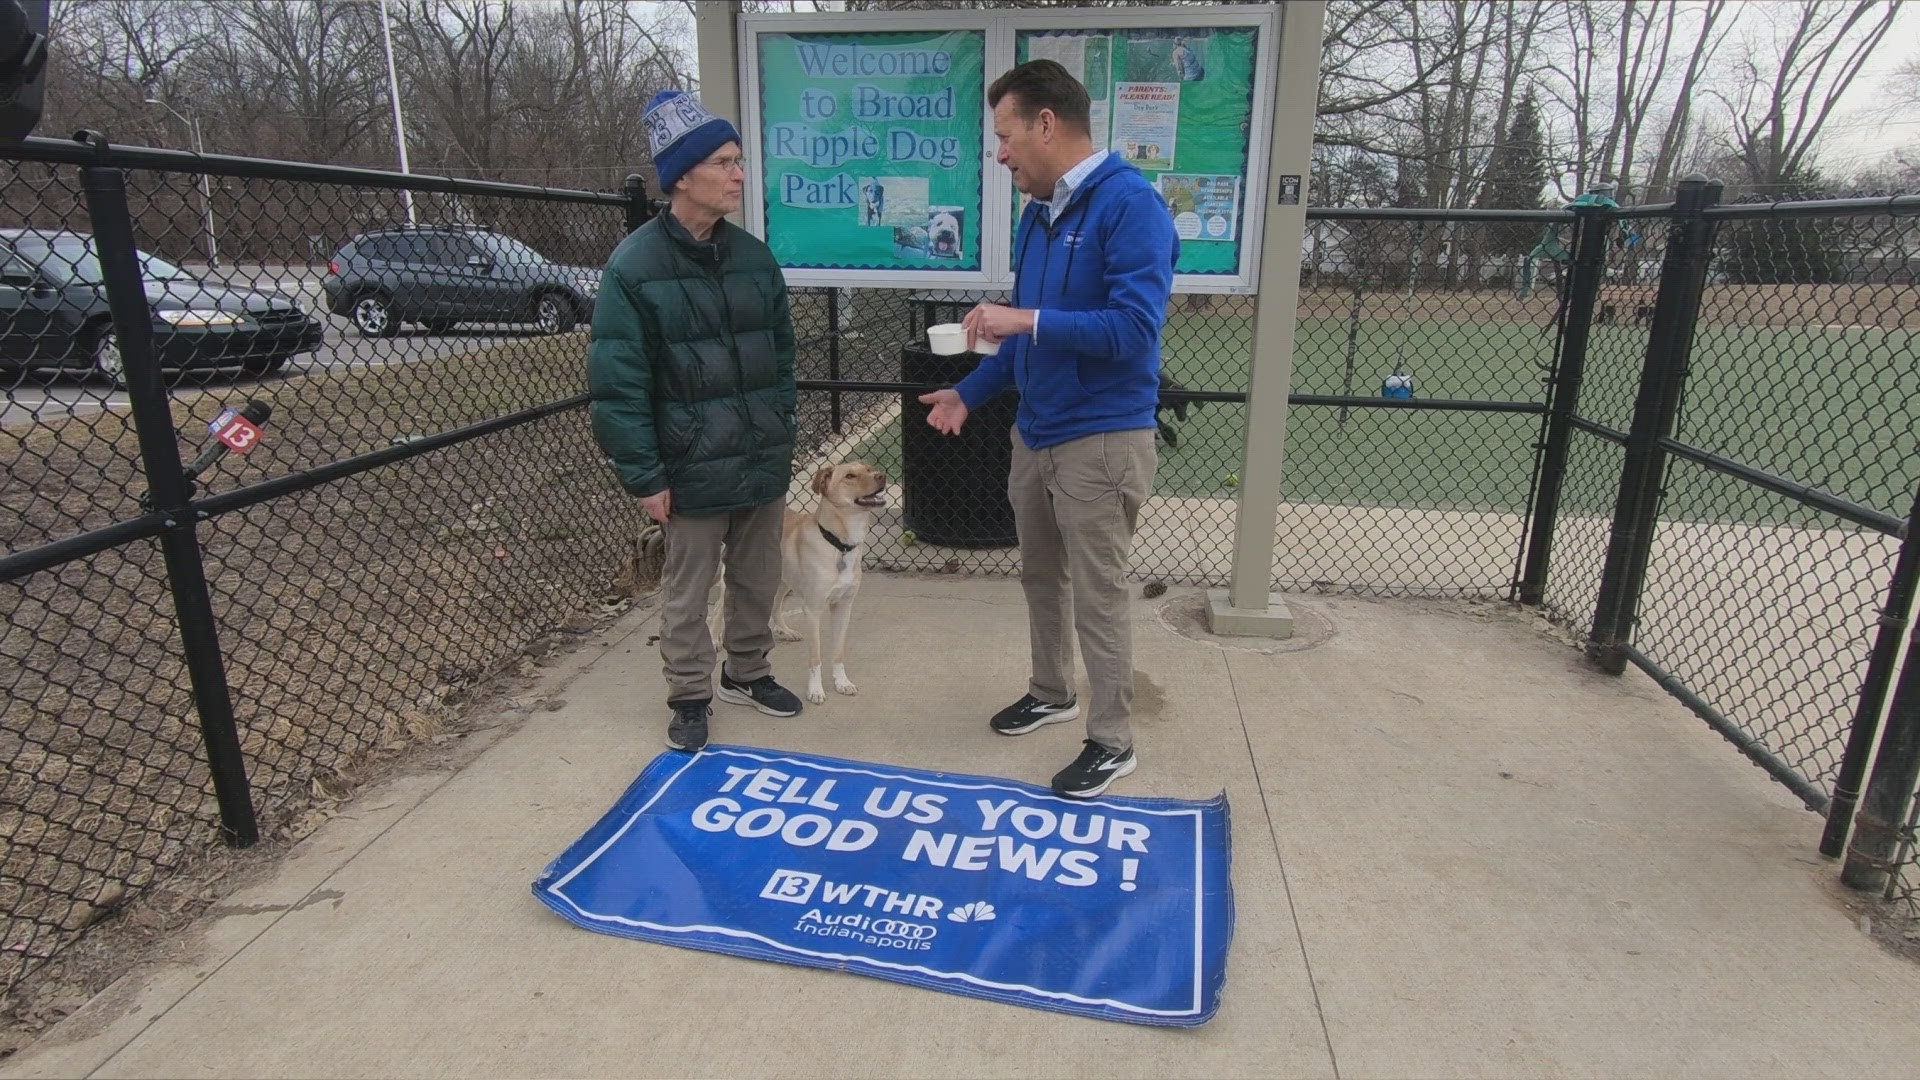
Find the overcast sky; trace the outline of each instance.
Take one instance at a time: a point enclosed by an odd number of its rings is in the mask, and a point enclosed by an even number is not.
[[[1908,58],[1920,56],[1920,4],[1906,4],[1896,22],[1824,128],[1818,162],[1830,172],[1843,173],[1884,160],[1903,150],[1909,159],[1920,158],[1920,110],[1889,108],[1887,87],[1894,70]],[[659,4],[649,0],[639,0],[651,7],[667,7],[682,14],[687,41],[693,41],[691,18],[684,16],[685,7],[677,3]],[[1709,101],[1709,114],[1725,114],[1716,101]],[[812,0],[796,0],[802,13],[813,7]],[[1736,5],[1736,11],[1745,6],[1744,0]],[[1722,50],[1723,61],[1731,50]]]
[[[1909,157],[1920,157],[1920,111],[1912,107],[1897,109],[1887,107],[1887,85],[1895,68],[1910,58],[1920,57],[1920,10],[1911,4],[1904,6],[1893,27],[1848,93],[1827,128],[1820,158],[1838,171],[1873,163],[1905,147]]]

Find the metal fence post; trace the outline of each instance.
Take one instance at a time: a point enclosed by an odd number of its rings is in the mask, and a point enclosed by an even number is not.
[[[1850,727],[1848,739],[1835,780],[1820,847],[1821,854],[1834,858],[1842,853],[1859,794],[1861,781],[1879,729],[1881,711],[1886,699],[1902,640],[1907,631],[1920,579],[1920,488],[1916,488],[1915,497],[1879,619],[1879,627]],[[1914,661],[1910,655],[1907,662],[1910,669]]]
[[[225,839],[230,846],[245,847],[257,841],[258,831],[197,534],[196,512],[191,504],[168,398],[153,348],[153,315],[144,287],[126,193],[125,174],[116,168],[89,165],[80,170],[98,257],[125,370],[125,378],[152,510],[167,515],[167,530],[159,538],[183,643],[185,658]],[[104,153],[107,143],[94,135],[95,147]]]
[[[841,379],[841,351],[840,290],[836,286],[827,289],[828,353],[828,378],[836,382]],[[831,431],[837,435],[842,433],[842,397],[839,389],[831,392],[830,407],[830,419]]]
[[[1910,636],[1902,674],[1895,690],[1881,743],[1854,825],[1841,877],[1844,884],[1857,889],[1883,888],[1889,874],[1896,869],[1893,858],[1906,812],[1920,778],[1920,635]]]
[[[1550,388],[1538,490],[1518,595],[1522,603],[1537,605],[1544,601],[1571,439],[1572,419],[1576,413],[1595,307],[1603,278],[1606,234],[1613,221],[1601,206],[1575,207],[1578,218],[1561,346],[1554,382]]]
[[[646,196],[644,179],[639,174],[629,174],[625,179],[624,188],[627,200],[626,211],[626,228],[629,233],[646,224],[653,215],[651,206]]]
[[[1714,240],[1715,224],[1701,212],[1719,202],[1722,186],[1695,174],[1679,183],[1672,229],[1664,259],[1641,378],[1628,439],[1608,549],[1601,578],[1588,656],[1611,675],[1623,673],[1627,660],[1624,650],[1636,621],[1662,497],[1668,456],[1661,443],[1671,435],[1687,377],[1688,363]]]

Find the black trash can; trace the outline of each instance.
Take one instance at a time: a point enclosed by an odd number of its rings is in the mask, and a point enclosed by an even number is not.
[[[1018,406],[1018,393],[1010,391],[970,412],[960,435],[946,436],[926,423],[930,408],[917,400],[918,394],[903,394],[901,427],[903,523],[921,542],[958,548],[1000,548],[1017,546],[1018,538],[1006,488],[1011,455],[1010,437]],[[972,372],[982,358],[975,353],[939,356],[922,345],[908,345],[902,350],[901,379],[907,383],[953,385]]]

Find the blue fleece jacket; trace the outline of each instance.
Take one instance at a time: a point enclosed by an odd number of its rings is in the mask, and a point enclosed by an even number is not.
[[[1016,238],[1015,280],[1010,306],[1039,311],[1038,334],[1011,337],[955,388],[971,410],[1013,387],[1021,392],[1016,425],[1028,447],[1036,451],[1094,434],[1154,428],[1161,362],[1160,340],[1167,313],[1179,243],[1166,203],[1138,169],[1111,154],[1083,182],[1050,226],[1046,206],[1035,199],[1025,210]]]

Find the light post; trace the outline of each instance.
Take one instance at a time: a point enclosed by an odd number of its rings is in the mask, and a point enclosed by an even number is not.
[[[218,255],[217,242],[208,176],[204,170],[199,175],[199,187],[202,198],[202,214],[209,268],[218,267]],[[189,126],[195,153],[204,157],[205,152],[198,111],[188,117],[157,97],[148,97],[144,103],[161,107]]]
[[[391,38],[387,0],[381,0],[381,18],[382,36],[399,168],[400,173],[410,173],[401,103]],[[412,190],[403,187],[400,192],[408,225],[417,224]]]

